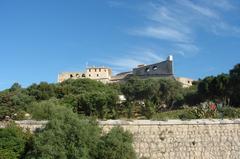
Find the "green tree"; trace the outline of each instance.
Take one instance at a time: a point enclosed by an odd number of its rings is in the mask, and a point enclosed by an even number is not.
[[[27,88],[28,94],[36,99],[37,101],[46,100],[50,99],[51,97],[55,97],[55,85],[53,84],[49,84],[46,82],[41,82],[41,83],[37,85],[38,84],[34,84]]]
[[[34,101],[34,98],[28,96],[25,90],[17,88],[14,86],[13,85],[11,89],[0,92],[0,119],[4,119],[6,115],[14,119],[18,118],[19,120],[18,116],[19,112],[27,111],[26,110],[27,105],[28,105]]]
[[[139,100],[142,101],[147,100],[152,101],[155,105],[160,106],[161,104],[165,104],[170,107],[172,107],[178,100],[182,100],[183,96],[182,87],[180,83],[172,79],[166,79],[162,78],[158,79],[146,79],[144,80],[137,77],[134,77],[129,79],[126,83],[121,84],[121,89],[123,93],[129,101]]]
[[[132,145],[133,140],[132,136],[128,131],[124,131],[123,128],[117,127],[113,128],[112,128],[110,132],[107,134],[101,137],[101,139],[99,143],[98,144],[98,155],[96,159],[136,159],[136,155]]]
[[[72,114],[72,110],[63,104],[61,104],[58,100],[54,99],[50,99],[52,100],[48,100],[39,102],[31,103],[33,104],[29,105],[27,109],[30,114],[31,114],[33,119],[40,120],[49,120],[57,118],[61,118],[63,116],[63,112]]]
[[[229,86],[231,97],[231,104],[235,106],[240,106],[240,92],[239,94],[240,90],[240,64],[236,64],[238,65],[235,65],[233,69],[230,70],[230,88]]]
[[[115,94],[108,94],[105,92],[90,92],[83,94],[79,97],[78,102],[77,112],[84,112],[85,115],[92,116],[97,116],[100,118],[110,118],[115,116],[116,111],[116,107],[117,97]]]
[[[61,106],[55,105],[55,107],[59,107],[61,108],[51,109],[51,114],[55,116],[50,120],[45,129],[40,131],[36,133],[33,139],[32,149],[28,153],[26,158],[51,159],[59,158],[64,159],[69,159],[67,158],[76,159],[88,159],[95,158],[97,151],[97,144],[99,140],[100,136],[100,129],[95,122],[88,119],[81,118],[76,114],[69,110],[70,109],[65,108],[65,110]]]
[[[25,153],[25,149],[29,139],[31,136],[29,132],[24,133],[22,129],[22,128],[16,126],[16,125],[12,123],[3,129],[0,129],[0,159],[17,159],[23,157],[24,153]]]
[[[230,95],[230,91],[229,86],[230,88],[229,81],[230,79],[228,74],[222,74],[220,75],[214,77],[214,76],[207,77],[200,81],[198,87],[198,93],[201,98],[202,98],[202,102],[206,100],[213,100],[217,99],[222,101],[226,104]]]

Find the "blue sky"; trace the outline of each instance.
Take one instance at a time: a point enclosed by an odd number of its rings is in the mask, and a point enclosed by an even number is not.
[[[219,74],[223,72],[227,73],[234,65],[240,62],[240,1],[234,0],[163,0],[83,0],[4,0],[0,0],[0,90],[10,87],[15,81],[25,87],[33,83],[38,83],[41,81],[56,82],[58,73],[65,71],[83,71],[86,65],[105,66],[112,67],[113,72],[117,73],[123,71],[127,71],[138,64],[148,64],[164,60],[171,53],[174,57],[175,76],[182,76],[196,79],[211,75]]]

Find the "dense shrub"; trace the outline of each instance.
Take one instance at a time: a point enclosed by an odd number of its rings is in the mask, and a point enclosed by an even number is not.
[[[113,128],[112,128],[110,132],[107,134],[101,137],[101,139],[99,143],[98,144],[98,154],[97,159],[104,159],[102,158],[109,159],[136,159],[136,155],[132,145],[133,139],[132,140],[132,135],[128,132],[123,130],[123,128],[117,127]]]
[[[61,104],[60,103],[59,101],[55,99],[52,99],[50,100],[39,102],[31,103],[33,104],[29,105],[27,109],[30,114],[31,114],[33,119],[40,120],[49,120],[53,119],[60,118],[66,113],[72,114],[72,110],[66,106]]]
[[[226,118],[240,118],[240,109],[238,108],[228,107],[224,107],[220,113],[223,113],[219,115],[221,115],[221,117]]]
[[[108,134],[106,134],[101,137],[101,131],[96,122],[88,118],[83,117],[79,117],[77,114],[72,112],[71,110],[57,104],[53,105],[54,101],[50,101],[48,104],[45,100],[44,102],[38,104],[34,107],[40,110],[35,113],[33,112],[34,117],[43,118],[47,118],[51,120],[46,126],[46,128],[37,132],[36,133],[33,139],[32,146],[28,152],[26,158],[37,158],[41,159],[52,158],[60,158],[64,159],[71,158],[96,159],[100,159],[104,158],[109,159],[120,159],[124,158],[129,159],[135,159],[135,153],[132,146],[132,135],[128,132],[123,131],[123,129],[119,128],[115,128],[111,130]],[[40,116],[41,113],[46,113],[46,116]],[[41,112],[40,114],[37,113]]]
[[[15,124],[11,123],[6,128],[2,129],[0,129],[0,159],[17,159],[23,157],[23,154],[24,156],[26,146],[31,136],[29,132],[25,132],[25,134],[22,129],[16,126]]]
[[[54,118],[50,120],[45,129],[40,131],[36,133],[33,139],[33,143],[32,148],[27,154],[27,158],[37,158],[41,159],[52,158],[60,158],[64,159],[71,158],[83,158],[90,159],[96,157],[97,150],[96,150],[100,135],[100,129],[97,124],[88,119],[82,119],[76,114],[70,111],[59,108],[51,109],[52,114],[56,114],[58,110],[59,114]]]
[[[137,77],[132,77],[126,82],[121,85],[121,90],[126,97],[129,101],[142,101],[147,100],[152,102],[157,106],[156,110],[160,109],[162,104],[166,104],[168,108],[169,107],[173,107],[176,102],[183,99],[183,92],[182,85],[178,82],[175,80],[169,78],[151,79],[152,78],[143,80]]]

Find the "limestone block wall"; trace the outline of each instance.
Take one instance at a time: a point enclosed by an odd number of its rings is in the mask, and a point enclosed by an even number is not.
[[[42,120],[42,121],[31,120],[23,120],[19,121],[14,121],[14,122],[25,130],[27,130],[27,129],[31,131],[29,132],[33,132],[37,129],[43,129],[48,122],[49,121],[44,120],[46,121]],[[9,123],[10,122],[4,121],[0,121],[0,128],[5,128]]]
[[[99,124],[103,129],[104,132],[108,132],[112,127],[116,126],[120,126],[129,131],[133,134],[134,140],[133,145],[137,153],[138,158],[161,159],[240,159],[240,119],[235,120],[198,120],[182,121],[178,120],[160,121],[139,120],[131,121],[112,120],[106,121],[100,121]]]
[[[45,127],[45,125],[49,122],[47,121],[43,121],[45,120],[40,121],[32,120],[24,120],[20,121],[15,121],[16,125],[17,124],[24,129],[28,129],[32,132],[33,132],[37,129],[41,129]]]

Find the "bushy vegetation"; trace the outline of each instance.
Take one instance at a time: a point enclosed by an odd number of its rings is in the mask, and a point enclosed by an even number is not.
[[[240,64],[239,64],[229,71],[229,74],[221,74],[217,76],[210,76],[205,78],[199,82],[198,87],[197,94],[198,92],[198,97],[203,101],[209,100],[220,101],[225,105],[229,105],[237,107],[239,107],[240,103],[240,90]]]
[[[25,149],[31,137],[30,133],[28,132],[23,132],[21,128],[17,127],[14,123],[10,123],[5,129],[0,129],[0,159],[15,159],[22,158],[25,154]]]
[[[229,106],[224,107],[220,107],[214,103],[210,102],[203,102],[205,103],[200,103],[199,105],[192,107],[188,107],[180,109],[168,111],[157,113],[151,118],[155,120],[160,120],[179,119],[183,120],[194,119],[206,119],[210,118],[214,119],[229,118],[240,118],[240,108],[228,107]]]
[[[76,114],[65,108],[61,106],[55,105],[55,109],[50,105],[42,105],[43,107],[50,108],[48,114],[50,115],[48,116],[50,120],[45,129],[36,133],[33,139],[32,149],[28,153],[27,158],[38,158],[42,159],[51,158],[87,158],[95,158],[97,152],[96,150],[100,135],[100,129],[97,124],[93,122],[89,119],[82,119]]]
[[[123,130],[123,128],[119,127],[114,127],[116,128],[112,128],[110,132],[108,134],[104,135],[100,138],[100,142],[98,144],[98,154],[97,159],[104,159],[102,158],[111,159],[136,159],[136,155],[134,150],[132,146],[133,139],[132,138],[132,134],[131,134],[128,132]]]
[[[224,108],[225,107],[230,106],[239,107],[240,91],[240,64],[238,64],[227,74],[223,74],[216,76],[207,77],[194,83],[192,87],[188,88],[182,88],[182,85],[174,79],[167,78],[157,79],[155,78],[141,79],[137,77],[133,77],[123,83],[107,84],[88,79],[69,80],[56,84],[49,84],[45,82],[41,82],[40,84],[34,84],[26,88],[22,88],[19,84],[15,83],[11,88],[0,92],[0,119],[4,119],[7,115],[12,119],[25,119],[24,113],[31,113],[31,110],[35,107],[39,110],[38,114],[46,114],[47,109],[45,110],[40,109],[42,105],[50,104],[52,109],[56,103],[60,104],[71,109],[76,113],[88,116],[93,116],[97,118],[104,119],[129,118],[146,118],[150,119],[158,114],[162,112],[179,109],[182,109],[184,105],[192,106],[196,106],[206,101],[212,101],[216,103],[222,102]],[[122,94],[128,99],[124,102],[119,102],[118,95]],[[47,115],[42,117],[43,118],[48,119]],[[31,114],[35,119],[35,114]]]
[[[12,124],[4,129],[0,129],[0,159],[15,159],[19,158],[34,159],[53,159],[57,158],[66,159],[72,158],[81,159],[98,159],[103,158],[116,159],[123,158],[130,159],[135,158],[135,152],[132,146],[132,135],[120,128],[114,128],[108,133],[102,134],[101,130],[94,119],[81,116],[71,110],[71,109],[61,105],[52,99],[50,102],[43,101],[33,107],[40,108],[40,111],[33,108],[32,112],[37,119],[48,118],[49,122],[44,129],[38,131],[31,135],[29,132],[25,132],[20,128]],[[45,117],[39,111],[47,114]],[[102,156],[106,155],[106,157]]]

